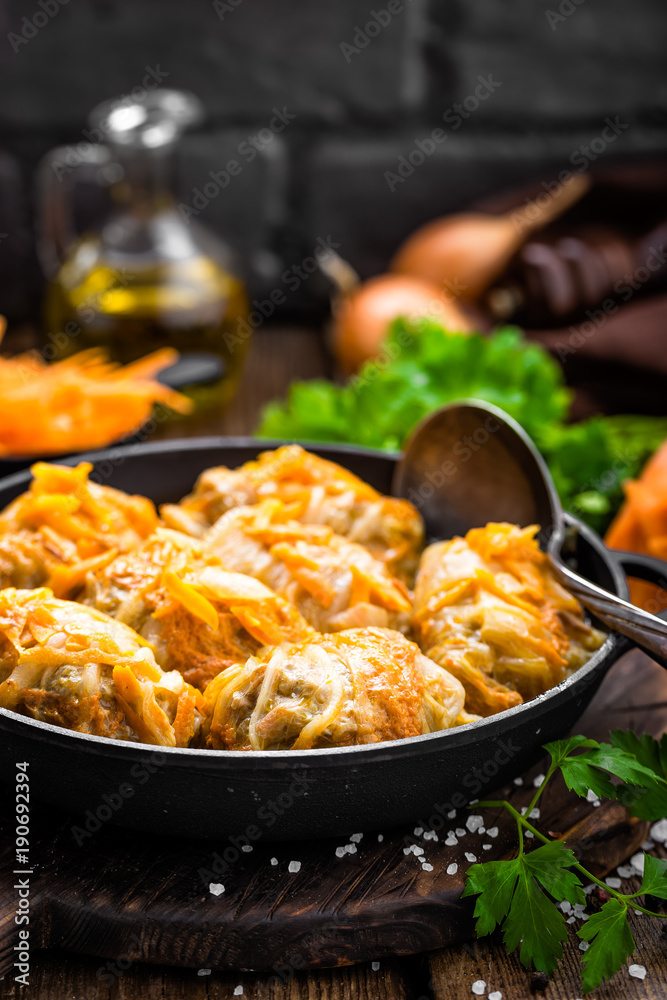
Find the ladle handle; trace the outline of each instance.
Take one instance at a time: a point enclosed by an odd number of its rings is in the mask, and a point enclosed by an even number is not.
[[[667,668],[667,622],[656,616],[617,597],[580,576],[552,555],[551,560],[553,571],[561,583],[579,600],[581,604],[598,617],[605,625],[627,637],[650,656],[663,666]]]

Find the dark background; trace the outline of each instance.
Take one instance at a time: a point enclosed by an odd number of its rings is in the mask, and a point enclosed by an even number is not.
[[[551,180],[577,150],[600,135],[608,116],[628,126],[598,158],[603,165],[667,152],[667,6],[663,0],[551,0],[405,0],[389,22],[356,53],[341,46],[355,44],[355,32],[387,9],[387,0],[340,0],[336,2],[260,0],[67,0],[4,0],[0,9],[0,310],[19,320],[37,316],[42,282],[34,251],[34,170],[49,148],[81,142],[87,114],[98,101],[131,92],[151,68],[165,74],[163,86],[190,89],[204,100],[208,120],[183,142],[180,159],[180,190],[184,203],[237,153],[239,144],[269,124],[274,106],[296,116],[230,183],[199,215],[199,220],[225,235],[243,254],[256,295],[274,287],[284,269],[310,253],[318,237],[332,237],[343,254],[366,276],[380,271],[401,239],[422,222],[525,182]],[[391,191],[384,175],[435,128],[443,128],[448,136],[411,176]],[[455,131],[442,115],[469,96],[488,74],[499,86]],[[287,299],[286,312],[310,310],[326,293],[317,275]],[[35,30],[25,24],[46,9],[47,23]]]

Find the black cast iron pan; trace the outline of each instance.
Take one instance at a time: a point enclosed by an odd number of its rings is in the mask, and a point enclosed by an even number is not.
[[[288,840],[351,834],[445,814],[516,776],[534,762],[542,744],[565,735],[578,720],[611,666],[631,645],[623,637],[612,633],[591,660],[568,680],[530,702],[465,727],[404,740],[330,750],[242,752],[158,748],[74,733],[0,709],[0,776],[12,783],[17,762],[28,761],[32,796],[81,816],[97,818],[150,833],[212,839],[232,835]],[[236,467],[274,444],[246,439],[206,438],[128,445],[94,455],[94,479],[129,492],[147,495],[157,503],[177,500],[190,490],[199,472],[218,463]],[[595,533],[571,516],[572,557],[582,575],[621,596],[627,597],[626,573],[667,586],[667,564],[647,557],[609,551]],[[397,456],[352,447],[315,445],[312,450],[347,467],[381,491],[388,493]],[[0,480],[0,508],[27,488],[31,475],[26,471]]]

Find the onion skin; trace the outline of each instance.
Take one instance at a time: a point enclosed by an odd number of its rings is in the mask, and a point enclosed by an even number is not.
[[[392,272],[420,277],[447,289],[452,297],[475,301],[504,269],[511,255],[526,238],[506,216],[493,217],[471,213],[438,219],[420,228],[405,241],[394,256],[390,266]]]
[[[418,277],[394,274],[384,274],[369,279],[340,299],[334,311],[332,334],[332,345],[335,356],[345,374],[350,375],[357,371],[365,361],[376,356],[387,334],[390,323],[398,317],[403,316],[411,319],[427,316],[439,322],[448,330],[454,332],[471,332],[474,326],[457,304],[443,297],[437,286]]]

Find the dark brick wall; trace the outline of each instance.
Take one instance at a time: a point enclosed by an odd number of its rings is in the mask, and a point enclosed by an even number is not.
[[[608,116],[626,126],[595,163],[667,152],[667,6],[663,0],[411,0],[289,0],[39,0],[4,0],[0,7],[0,235],[0,291],[2,307],[19,316],[35,310],[39,278],[30,236],[35,165],[51,146],[80,142],[88,111],[99,100],[128,93],[148,76],[160,76],[165,86],[191,89],[204,100],[208,122],[184,142],[181,159],[181,196],[190,205],[194,191],[234,158],[243,168],[197,217],[236,244],[246,262],[254,291],[261,293],[280,283],[283,270],[309,254],[318,237],[331,237],[364,275],[381,270],[395,246],[412,228],[434,215],[464,207],[514,185],[549,178],[600,133]],[[314,306],[325,290],[316,276],[287,300],[289,310]],[[277,109],[287,113],[289,124],[267,142],[261,140]],[[403,164],[420,149],[423,162],[411,172]],[[250,161],[251,136],[260,149]]]

